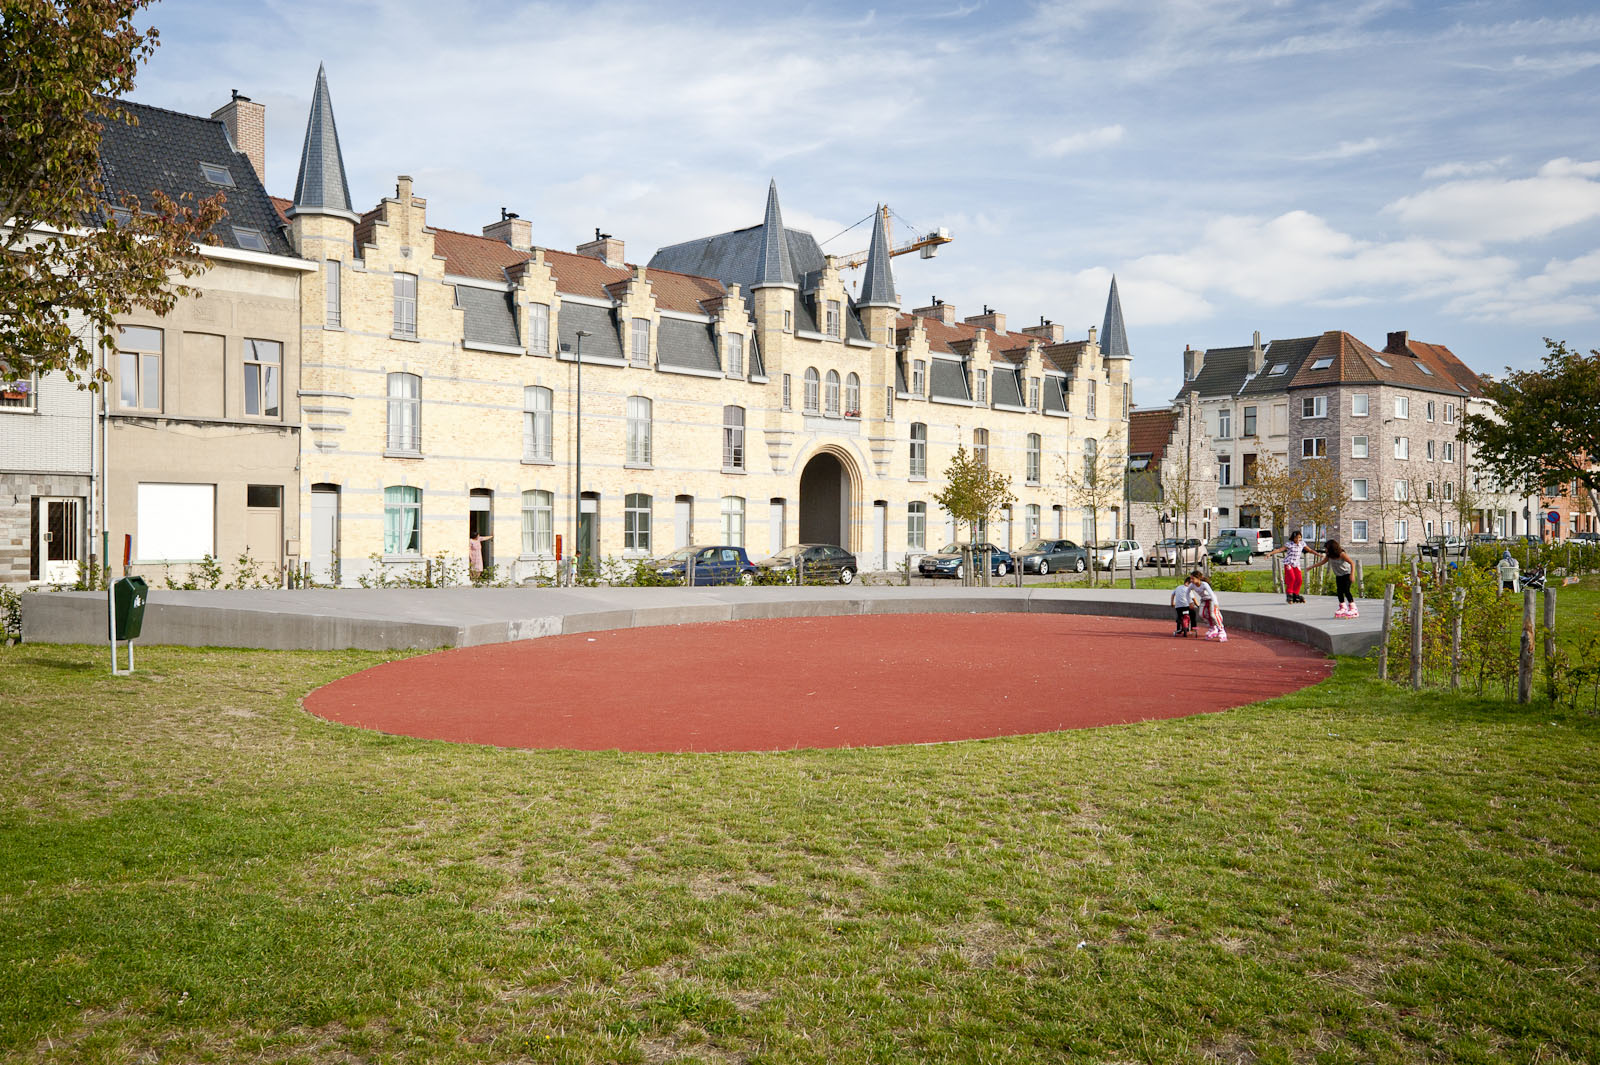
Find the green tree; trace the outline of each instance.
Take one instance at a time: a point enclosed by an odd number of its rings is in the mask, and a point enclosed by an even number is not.
[[[222,194],[197,204],[180,206],[157,190],[144,206],[132,196],[110,205],[99,177],[99,140],[105,123],[134,121],[112,99],[133,89],[135,71],[159,43],[156,29],[137,29],[133,19],[149,0],[0,0],[0,375],[14,380],[57,369],[91,387],[109,375],[93,370],[94,354],[82,327],[91,326],[101,347],[113,347],[115,318],[139,306],[164,315],[188,289],[172,283],[173,273],[189,278],[204,268],[192,245],[223,216]]]
[[[1098,539],[1101,513],[1120,508],[1124,497],[1125,479],[1128,473],[1125,453],[1116,441],[1108,436],[1103,442],[1087,436],[1084,442],[1084,452],[1080,464],[1075,465],[1069,456],[1063,456],[1063,470],[1058,480],[1070,500],[1076,505],[1090,511],[1091,523]],[[1098,567],[1094,563],[1095,555],[1091,550],[1091,582],[1098,584]]]
[[[944,472],[946,486],[933,497],[957,522],[968,526],[970,539],[977,541],[980,530],[1000,509],[1015,502],[1010,476],[991,469],[983,459],[959,446]]]
[[[1290,513],[1305,504],[1300,474],[1290,469],[1269,453],[1262,453],[1257,461],[1252,477],[1243,487],[1242,497],[1249,504],[1254,506],[1269,519],[1274,538],[1280,542],[1285,539],[1287,519]]]
[[[1588,356],[1568,349],[1564,342],[1547,339],[1542,368],[1530,371],[1507,370],[1503,377],[1485,377],[1482,392],[1496,407],[1491,413],[1471,413],[1464,418],[1462,432],[1475,463],[1493,470],[1501,484],[1526,488],[1569,480],[1578,482],[1589,495],[1591,509],[1600,514],[1600,391],[1600,351],[1591,350]]]

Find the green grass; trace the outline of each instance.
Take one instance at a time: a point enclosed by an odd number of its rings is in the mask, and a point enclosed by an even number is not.
[[[1342,660],[1331,681],[1293,696],[1219,715],[1042,736],[894,749],[695,756],[506,751],[385,737],[323,723],[297,709],[304,692],[383,656],[144,648],[133,679],[108,677],[103,649],[27,646],[0,653],[0,1056],[8,1061],[558,1062],[1589,1061],[1600,1059],[1600,722],[1592,716],[1381,687],[1366,663]],[[1591,615],[1600,592],[1562,599],[1568,620]]]

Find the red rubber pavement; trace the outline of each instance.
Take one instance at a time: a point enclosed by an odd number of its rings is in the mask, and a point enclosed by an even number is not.
[[[1315,684],[1331,673],[1334,662],[1309,648],[1282,639],[1235,632],[1224,645],[1196,637],[1176,640],[1165,623],[1078,615],[988,613],[854,616],[713,623],[617,630],[452,650],[380,665],[321,687],[303,700],[308,711],[326,719],[393,734],[512,747],[645,751],[726,751],[904,744],[1044,732],[1219,711]]]

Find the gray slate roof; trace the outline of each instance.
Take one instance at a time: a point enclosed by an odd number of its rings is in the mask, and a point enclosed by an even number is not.
[[[224,192],[226,216],[212,231],[223,247],[241,248],[232,226],[252,228],[261,233],[268,252],[289,257],[295,254],[284,232],[279,215],[246,155],[233,149],[222,121],[119,100],[117,104],[137,120],[137,125],[115,120],[107,122],[101,134],[100,155],[101,178],[112,205],[125,194],[132,194],[146,210],[154,209],[153,190],[159,189],[177,202],[189,195],[189,204]],[[227,168],[235,187],[223,187],[209,183],[199,167],[202,162]]]
[[[782,221],[775,180],[770,181],[762,231],[763,236],[757,275],[753,284],[758,285],[781,284],[795,284],[795,275],[790,258],[785,228]]]
[[[584,339],[584,353],[588,357],[621,359],[623,355],[618,324],[611,309],[573,302],[562,302],[558,317],[558,340],[561,345],[571,345],[573,352],[577,350],[577,332],[581,329],[588,330],[592,335]]]
[[[1047,376],[1044,383],[1043,409],[1047,411],[1066,412],[1067,408],[1063,387],[1065,382],[1061,377]]]
[[[320,63],[310,109],[293,204],[298,208],[329,208],[348,212],[353,211],[324,67]]]
[[[1306,358],[1321,338],[1316,336],[1271,341],[1266,349],[1264,364],[1260,373],[1243,385],[1242,394],[1249,395],[1284,391],[1297,373]],[[1275,364],[1287,364],[1286,372],[1273,376],[1270,372]]]
[[[995,404],[1016,407],[1024,406],[1021,381],[1021,370],[1014,368],[1006,368],[995,365],[991,377],[992,399]]]
[[[884,218],[884,210],[880,207],[875,213],[874,229],[863,276],[859,295],[856,300],[856,306],[889,306],[898,308],[899,302],[894,287],[890,261],[891,257],[888,236]]]
[[[713,341],[713,325],[670,318],[661,318],[657,330],[657,359],[660,366],[707,371],[721,371],[722,366]]]
[[[458,284],[455,288],[455,301],[464,311],[464,337],[465,341],[513,347],[520,347],[514,294]]]
[[[1248,345],[1208,349],[1205,353],[1203,365],[1195,379],[1185,383],[1179,395],[1195,392],[1202,396],[1236,395],[1244,386],[1249,374],[1249,361],[1252,348]]]
[[[1110,358],[1131,358],[1115,276],[1112,277],[1105,314],[1099,338],[1099,343],[1103,356]]]
[[[966,377],[962,364],[944,359],[933,359],[930,369],[930,395],[937,398],[967,401],[971,400]]]

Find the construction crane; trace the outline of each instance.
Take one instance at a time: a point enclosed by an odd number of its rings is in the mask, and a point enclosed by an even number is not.
[[[939,227],[898,246],[891,244],[890,257],[921,251],[921,258],[934,258],[937,254],[939,247],[953,241],[947,228]],[[869,249],[846,254],[827,256],[828,264],[837,270],[855,269],[865,264],[869,256]],[[876,209],[882,216],[887,233],[892,232],[888,205],[881,205]]]

